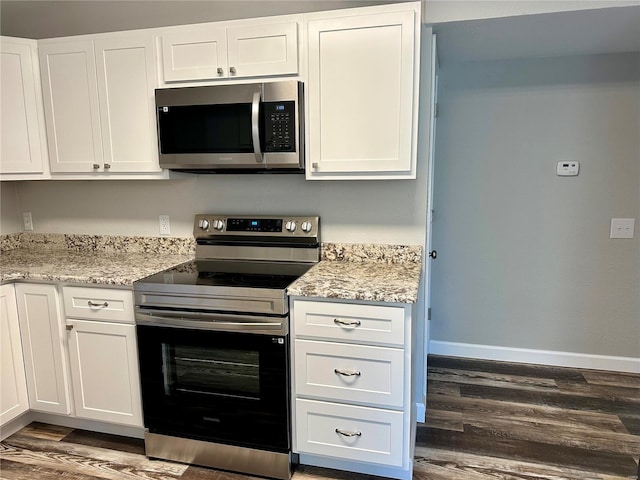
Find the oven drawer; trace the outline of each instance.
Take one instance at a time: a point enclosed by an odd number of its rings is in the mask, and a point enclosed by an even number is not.
[[[133,291],[127,290],[65,286],[63,289],[64,304],[66,316],[72,318],[78,318],[94,320],[105,320],[129,323],[134,324],[133,307]]]
[[[295,340],[295,387],[297,395],[306,395],[331,400],[363,403],[402,408],[404,397],[403,393],[404,353],[401,349],[304,340]]]
[[[401,307],[356,304],[332,302],[319,302],[300,300],[294,300],[293,304],[295,328],[296,335],[359,343],[379,343],[391,345],[404,345],[405,323],[405,309]]]
[[[402,466],[403,438],[403,413],[401,412],[300,399],[296,399],[296,436],[298,453],[304,453],[322,455],[348,460],[361,461],[392,466]]]

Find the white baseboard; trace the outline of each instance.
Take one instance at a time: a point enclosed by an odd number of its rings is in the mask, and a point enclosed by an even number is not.
[[[429,354],[512,362],[590,369],[635,373],[640,373],[640,358],[630,357],[609,356],[567,352],[540,350],[460,343],[430,340],[429,345]]]

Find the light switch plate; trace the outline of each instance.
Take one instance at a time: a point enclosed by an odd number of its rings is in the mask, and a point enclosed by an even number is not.
[[[634,234],[635,218],[612,218],[611,221],[610,238],[625,238],[627,239],[634,238]]]
[[[557,162],[557,170],[556,172],[558,176],[577,176],[579,172],[579,162],[573,161],[566,161],[562,162]]]

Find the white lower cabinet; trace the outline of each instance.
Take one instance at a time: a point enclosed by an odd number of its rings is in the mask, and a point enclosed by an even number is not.
[[[411,479],[414,438],[415,413],[411,395],[412,363],[411,354],[412,310],[410,305],[316,299],[292,296],[291,303],[292,320],[294,451],[300,454],[300,463],[404,479]]]
[[[55,284],[19,284],[2,286],[2,353],[1,423],[8,421],[29,409],[42,412],[137,427],[143,426],[135,326],[133,310],[133,294],[132,290],[94,287],[59,286]],[[26,400],[21,403],[22,389]]]
[[[143,426],[136,338],[132,302],[134,293],[129,290],[65,286],[63,289],[71,375],[75,413],[76,417],[135,426]]]
[[[29,407],[21,341],[15,293],[13,285],[1,285],[0,290],[0,427],[28,411]]]
[[[296,418],[298,449],[305,452],[351,460],[401,467],[403,462],[403,444],[399,440],[403,435],[403,412],[302,399],[296,399]]]
[[[57,286],[49,284],[25,284],[15,284],[25,362],[30,409],[38,411],[68,415],[70,411],[68,372],[64,340],[65,332],[61,312]]]
[[[138,426],[142,426],[142,416],[136,343],[135,326],[98,321],[91,321],[68,319],[67,324],[69,331],[69,354],[76,416],[89,419]]]

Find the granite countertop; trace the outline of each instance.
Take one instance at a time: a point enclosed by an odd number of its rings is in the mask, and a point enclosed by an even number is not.
[[[171,254],[161,255],[146,253],[127,253],[79,252],[64,250],[41,251],[24,249],[1,253],[0,262],[0,282],[23,280],[131,286],[137,280],[184,262],[190,260],[190,256]]]
[[[193,259],[193,254],[190,246],[174,240],[164,242],[159,245],[153,238],[137,237],[107,237],[71,235],[33,235],[22,238],[17,248],[2,251],[0,255],[0,282],[4,283],[19,280],[111,285],[116,285],[129,287],[137,280],[171,267]]]
[[[422,268],[421,259],[421,248],[417,246],[397,246],[328,244],[323,244],[322,261],[313,267],[304,275],[288,287],[288,295],[297,296],[398,303],[417,303]]]
[[[0,254],[0,282],[4,283],[19,280],[130,286],[135,281],[163,270],[193,260],[196,247],[191,239],[180,239],[145,237],[114,237],[74,235],[37,234],[21,235],[17,238],[3,238],[3,245],[10,245]],[[321,261],[288,287],[288,295],[300,296],[400,303],[416,303],[422,269],[421,246],[323,243]]]

